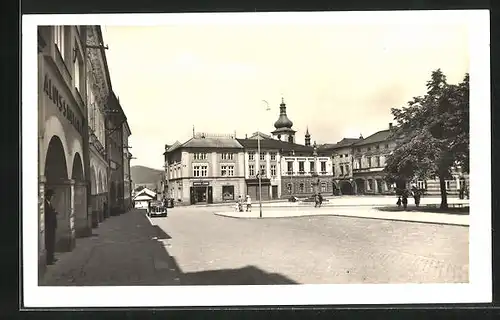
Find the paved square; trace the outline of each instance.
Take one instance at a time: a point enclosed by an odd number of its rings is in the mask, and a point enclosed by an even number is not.
[[[241,219],[217,216],[212,213],[221,209],[213,207],[177,207],[169,210],[168,218],[155,218],[151,220],[168,234],[166,249],[181,271],[180,284],[188,285],[207,284],[284,284],[289,283],[312,284],[388,283],[447,283],[468,282],[469,227],[347,217],[327,216],[263,219]]]

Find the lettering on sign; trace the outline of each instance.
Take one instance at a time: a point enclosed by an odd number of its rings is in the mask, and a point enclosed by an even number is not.
[[[80,135],[83,135],[83,131],[82,122],[78,118],[78,117],[74,112],[70,106],[66,101],[63,96],[55,85],[50,78],[46,72],[44,79],[43,90],[50,100],[54,102],[61,114],[70,122]]]
[[[203,181],[201,182],[193,182],[193,186],[208,186],[209,184],[209,182],[207,181]]]

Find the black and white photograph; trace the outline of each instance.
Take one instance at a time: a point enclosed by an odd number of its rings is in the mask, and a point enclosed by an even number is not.
[[[23,15],[22,24],[23,211],[22,216],[23,301],[26,307],[134,307],[399,304],[491,302],[491,187],[489,14],[488,10],[430,11],[314,12],[44,15]]]

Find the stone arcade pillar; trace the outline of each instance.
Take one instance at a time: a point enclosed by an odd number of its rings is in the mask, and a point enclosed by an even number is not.
[[[45,193],[45,185],[46,181],[44,176],[40,176],[39,181],[39,189],[38,206],[39,210],[38,215],[38,223],[39,227],[38,234],[38,269],[39,281],[45,272],[46,268],[46,261],[45,238],[45,213],[44,209]]]
[[[83,181],[81,183],[80,181],[73,184],[73,203],[74,213],[75,233],[76,237],[85,237],[91,235],[92,231],[92,209],[87,207],[87,183]]]
[[[75,200],[75,180],[66,180],[46,187],[48,187],[54,190],[54,195],[52,199],[53,206],[58,213],[57,221],[56,240],[56,252],[65,252],[72,251],[75,246],[75,215],[74,217],[75,210],[74,206]]]

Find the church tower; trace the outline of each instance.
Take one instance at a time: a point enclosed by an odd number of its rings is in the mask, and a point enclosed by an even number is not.
[[[305,146],[310,146],[311,139],[308,129],[308,127],[307,127],[305,135]]]
[[[287,116],[286,111],[286,105],[282,97],[282,101],[280,105],[280,114],[278,120],[274,124],[275,129],[272,133],[273,137],[277,138],[278,140],[290,142],[295,144],[295,133],[296,131],[292,129],[293,123]]]

